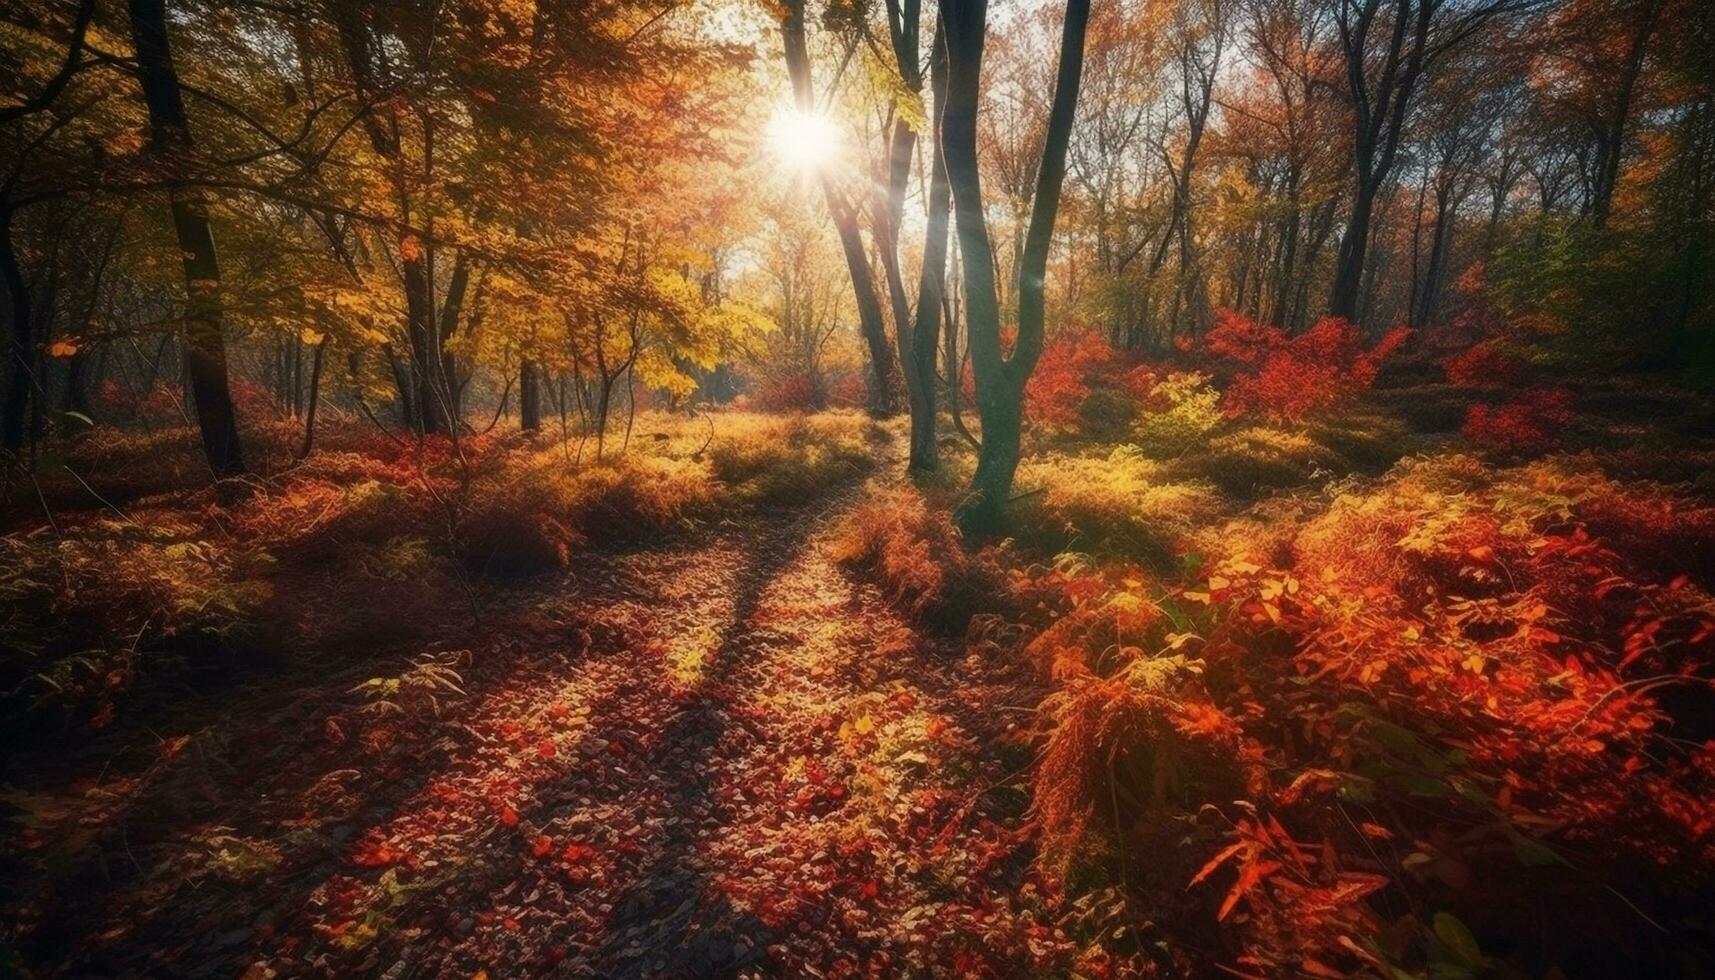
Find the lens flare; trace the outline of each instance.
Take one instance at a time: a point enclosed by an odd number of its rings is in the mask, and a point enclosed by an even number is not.
[[[788,108],[778,111],[767,127],[768,142],[777,159],[792,169],[805,172],[817,170],[832,161],[839,151],[843,136],[838,126],[824,114]]]

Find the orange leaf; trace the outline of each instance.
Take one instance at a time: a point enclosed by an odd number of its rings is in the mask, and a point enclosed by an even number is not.
[[[1194,886],[1206,878],[1223,863],[1248,846],[1248,842],[1242,840],[1225,848],[1209,860],[1188,883],[1187,888]]]
[[[1252,890],[1268,875],[1282,867],[1281,863],[1270,860],[1258,860],[1244,866],[1240,873],[1238,880],[1228,894],[1217,914],[1217,921],[1223,921],[1238,901]]]

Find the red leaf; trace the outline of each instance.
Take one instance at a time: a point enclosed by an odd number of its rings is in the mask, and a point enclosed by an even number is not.
[[[1223,921],[1239,900],[1247,894],[1269,874],[1281,868],[1281,863],[1269,860],[1258,860],[1244,866],[1241,871],[1238,880],[1228,894],[1217,914],[1217,921]]]
[[[1242,840],[1225,848],[1219,852],[1206,863],[1188,883],[1187,888],[1194,886],[1206,878],[1222,864],[1239,852],[1247,847],[1248,842]]]

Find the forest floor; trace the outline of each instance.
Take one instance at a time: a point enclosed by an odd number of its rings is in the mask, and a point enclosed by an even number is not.
[[[582,554],[568,573],[453,604],[432,628],[449,685],[436,697],[353,711],[354,691],[378,666],[311,659],[186,702],[92,741],[78,761],[35,774],[11,798],[61,834],[78,825],[118,842],[72,876],[20,884],[8,904],[28,922],[16,955],[45,974],[124,976],[515,976],[739,975],[766,962],[770,973],[836,975],[955,963],[962,952],[1047,934],[1024,913],[1021,772],[1030,756],[1006,737],[1032,707],[1030,686],[1008,668],[916,630],[876,592],[830,562],[827,538],[856,495],[854,479],[807,504],[770,509],[666,545],[614,555]]]
[[[973,549],[946,520],[968,477],[971,455],[949,436],[944,480],[919,489],[900,476],[903,424],[856,413],[649,415],[602,460],[574,439],[500,431],[453,444],[389,439],[363,424],[329,424],[301,463],[290,422],[248,433],[255,478],[211,487],[189,430],[101,428],[39,460],[0,523],[0,977],[957,977],[1316,976],[1706,976],[1715,892],[1715,402],[1651,378],[1584,384],[1531,407],[1505,388],[1445,385],[1433,364],[1299,422],[1221,411],[1208,385],[1177,382],[1120,429],[1085,423],[1037,434],[1019,474],[1011,541]]]

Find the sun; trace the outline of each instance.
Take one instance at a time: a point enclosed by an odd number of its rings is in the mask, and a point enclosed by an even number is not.
[[[840,128],[826,115],[787,107],[776,113],[767,126],[768,141],[773,152],[778,159],[792,169],[804,172],[815,171],[832,161],[839,151],[843,138]]]

